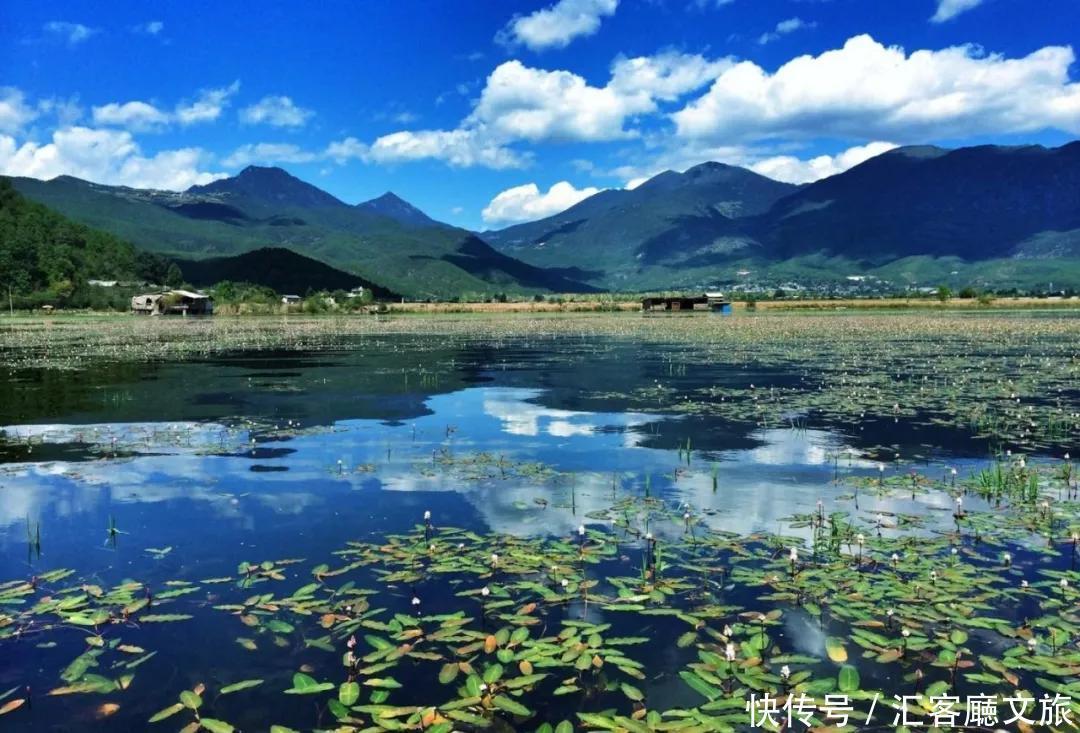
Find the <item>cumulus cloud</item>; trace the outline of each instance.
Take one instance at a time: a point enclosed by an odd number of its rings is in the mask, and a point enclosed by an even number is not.
[[[805,160],[792,155],[771,156],[750,164],[752,170],[775,180],[798,184],[811,182],[843,172],[867,160],[898,147],[894,143],[877,141],[865,145],[852,147],[835,155],[821,155]]]
[[[793,17],[779,22],[773,31],[762,34],[758,39],[758,43],[763,45],[779,39],[782,36],[795,32],[796,30],[815,27],[816,23],[808,23],[797,17]]]
[[[160,131],[173,121],[183,126],[216,120],[239,89],[239,82],[235,82],[227,87],[201,90],[194,101],[184,101],[176,105],[172,112],[164,110],[153,104],[144,101],[136,100],[123,103],[110,103],[92,108],[93,123],[100,125],[120,127],[136,132]]]
[[[366,153],[367,159],[382,163],[427,158],[440,159],[457,166],[483,165],[494,168],[521,167],[529,158],[507,146],[517,142],[584,142],[626,139],[639,135],[630,125],[635,117],[657,111],[659,102],[673,102],[704,86],[733,64],[730,60],[709,60],[702,56],[668,51],[654,56],[616,59],[611,68],[611,77],[604,87],[590,85],[584,78],[569,71],[531,68],[516,60],[506,61],[491,72],[472,111],[455,130],[400,131],[377,139]]]
[[[266,96],[254,105],[244,108],[240,113],[240,120],[249,124],[267,124],[280,127],[302,127],[315,113],[311,110],[302,108],[296,105],[289,96]]]
[[[259,143],[242,145],[221,161],[223,165],[230,168],[238,168],[253,164],[300,163],[312,162],[321,158],[320,154],[305,150],[294,144],[288,143],[265,143]]]
[[[155,20],[133,26],[131,30],[136,33],[143,33],[149,35],[158,35],[164,28],[164,22]]]
[[[449,131],[440,130],[401,131],[382,136],[375,140],[368,149],[364,159],[379,163],[391,163],[430,159],[441,160],[455,167],[469,167],[479,165],[495,169],[523,167],[527,162],[528,158],[487,138],[482,129],[458,129]]]
[[[530,14],[512,19],[496,38],[504,44],[522,44],[533,50],[541,50],[551,48],[563,48],[576,38],[596,33],[603,18],[615,14],[619,0],[560,0],[553,5]]]
[[[367,156],[368,146],[356,138],[351,136],[342,140],[331,142],[327,147],[326,152],[326,156],[338,163],[342,164],[352,159],[363,159]]]
[[[620,57],[613,63],[611,80],[608,87],[622,97],[646,96],[650,100],[673,101],[710,83],[721,73],[733,65],[731,59],[710,60],[699,54],[686,54],[673,51],[666,51],[655,55],[630,58]],[[651,109],[651,105],[641,105]]]
[[[0,174],[48,179],[61,175],[70,175],[100,183],[172,190],[182,190],[194,184],[205,184],[225,175],[201,170],[209,156],[200,148],[186,148],[162,151],[145,157],[129,131],[123,130],[108,130],[74,126],[54,131],[50,142],[41,144],[29,140],[18,145],[13,137],[0,134]]]
[[[123,104],[113,103],[92,107],[92,116],[94,123],[98,125],[117,126],[136,131],[149,131],[161,129],[169,122],[170,117],[167,113],[148,103],[140,101],[132,101]]]
[[[507,140],[590,141],[613,140],[633,136],[635,132],[624,127],[629,118],[656,111],[658,100],[671,101],[702,87],[731,64],[727,61],[710,61],[699,55],[666,52],[653,57],[619,58],[614,62],[610,82],[604,87],[590,86],[584,78],[568,71],[530,68],[516,60],[503,63],[490,74],[473,111],[465,121],[464,126],[483,125],[493,134]]]
[[[672,115],[680,138],[740,141],[786,136],[794,138],[832,137],[856,140],[895,139],[907,141],[1022,132],[1052,127],[1072,133],[1080,133],[1080,84],[1069,82],[1069,67],[1076,58],[1070,47],[1044,47],[1023,58],[1011,59],[968,45],[906,53],[900,46],[885,47],[866,34],[850,38],[842,48],[791,60],[771,74],[748,60],[723,71],[705,94]]]
[[[87,40],[100,31],[98,29],[89,27],[80,23],[69,22],[65,21],[51,21],[44,24],[43,29],[46,34],[64,41],[71,46],[77,45]]]
[[[216,120],[220,115],[231,99],[239,90],[240,85],[239,81],[235,81],[227,87],[203,89],[193,101],[184,102],[177,106],[175,113],[176,120],[183,125],[187,125]]]
[[[508,139],[541,140],[608,140],[627,137],[623,124],[628,115],[649,111],[653,106],[648,94],[624,95],[610,86],[601,88],[591,86],[581,77],[566,70],[549,71],[527,67],[515,59],[499,65],[488,78],[479,100],[466,124],[484,124],[495,134]]]
[[[482,218],[489,223],[510,223],[536,220],[561,212],[586,198],[599,193],[601,189],[590,187],[578,189],[565,180],[551,186],[547,192],[542,192],[534,182],[514,187],[501,192],[482,210]]]
[[[949,20],[957,16],[982,4],[985,0],[939,0],[935,14],[931,17],[931,21],[937,23],[941,23]]]
[[[0,132],[7,133],[14,133],[20,130],[36,118],[38,114],[37,110],[26,103],[25,96],[21,90],[10,87],[2,87],[0,91]]]

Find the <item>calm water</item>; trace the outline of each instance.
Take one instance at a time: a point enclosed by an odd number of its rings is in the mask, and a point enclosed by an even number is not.
[[[838,476],[878,473],[873,454],[883,449],[915,457],[932,473],[985,458],[985,446],[968,436],[916,421],[869,421],[861,428],[819,423],[810,416],[769,428],[708,418],[629,409],[628,393],[661,385],[677,392],[712,385],[775,387],[806,383],[813,375],[772,370],[676,369],[677,351],[614,341],[432,345],[424,340],[404,337],[361,341],[354,350],[313,353],[260,353],[175,365],[109,365],[83,373],[18,373],[2,388],[0,462],[0,582],[66,567],[107,587],[132,577],[153,586],[234,574],[239,562],[290,557],[322,562],[349,540],[370,540],[414,527],[428,509],[437,523],[522,536],[568,536],[611,502],[613,491],[648,490],[674,507],[687,504],[713,528],[743,533],[779,530],[784,517],[851,490],[833,483]],[[137,670],[141,693],[104,722],[94,719],[95,695],[49,698],[3,723],[5,730],[143,729],[146,719],[196,680],[266,678],[283,690],[296,667],[287,650],[251,656],[233,641],[240,633],[233,618],[207,608],[218,598],[204,587],[194,600],[206,602],[193,623],[144,627],[137,643],[159,654]],[[41,650],[31,643],[7,644],[0,665],[0,692],[25,684],[43,691],[58,685],[57,674],[83,648],[77,629],[68,643]],[[930,493],[913,501],[865,499],[862,509],[914,512],[947,510],[949,498]],[[225,708],[233,721],[260,720],[239,699]],[[27,522],[41,527],[41,556],[27,550]],[[310,727],[313,721],[282,709],[280,722]],[[106,530],[112,521],[121,532],[110,542]],[[690,464],[679,451],[690,439]],[[276,695],[263,706],[289,704]]]

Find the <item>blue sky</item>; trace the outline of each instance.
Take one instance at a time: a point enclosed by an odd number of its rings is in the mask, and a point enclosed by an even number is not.
[[[392,190],[437,218],[477,230],[549,215],[598,189],[632,186],[651,174],[712,159],[742,165],[783,180],[807,181],[833,174],[898,144],[1060,143],[1080,137],[1080,4],[1075,0],[546,0],[528,2],[481,0],[285,3],[223,2],[83,2],[6,0],[0,14],[0,173],[48,178],[65,173],[105,183],[178,189],[237,172],[248,164],[278,165],[352,203]]]

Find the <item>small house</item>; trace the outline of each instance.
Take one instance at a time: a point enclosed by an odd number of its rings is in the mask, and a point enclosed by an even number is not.
[[[732,303],[726,298],[722,292],[705,292],[708,309],[714,313],[718,313],[722,315],[730,315],[732,312]]]
[[[189,315],[208,316],[213,314],[213,300],[209,295],[192,291],[176,289],[157,293],[135,295],[131,300],[131,309],[133,313],[147,315]]]
[[[286,306],[290,306],[299,305],[301,301],[301,297],[299,295],[291,294],[286,294],[281,297],[281,304]]]
[[[657,311],[670,312],[697,311],[711,311],[723,313],[730,313],[731,303],[724,298],[723,294],[714,292],[700,295],[684,295],[649,297],[642,299],[642,311],[647,312]]]

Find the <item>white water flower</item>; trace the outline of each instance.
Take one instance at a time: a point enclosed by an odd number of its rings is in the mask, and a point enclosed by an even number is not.
[[[733,633],[732,629],[729,625],[725,625],[722,630],[722,635],[726,637],[730,637]]]
[[[1006,566],[1011,565],[1012,558],[1011,553],[1007,552],[1003,552],[1003,562]]]
[[[901,634],[904,638],[908,638],[910,635],[910,630],[906,628],[905,628],[901,630]]]
[[[564,579],[561,580],[561,586],[565,589],[569,584],[568,580],[564,578]]]
[[[1037,640],[1033,637],[1027,640],[1027,644],[1030,650],[1034,651],[1037,646]]]
[[[418,597],[414,596],[411,601],[412,606],[416,607],[420,605],[421,603],[420,599]]]
[[[583,537],[586,533],[586,529],[584,525],[579,525],[578,530],[578,535]]]
[[[886,612],[887,617],[891,618],[894,614],[895,613],[894,609],[890,608],[889,607]]]
[[[493,553],[491,556],[491,564],[494,566],[498,565],[499,559],[499,558],[498,554]]]
[[[936,582],[937,578],[937,574],[935,570],[931,570],[929,577],[932,582]]]
[[[490,595],[490,591],[488,587],[484,586],[480,591],[482,596],[486,598]]]
[[[736,657],[736,652],[734,644],[730,643],[726,644],[725,655],[726,659],[729,663],[735,661]]]
[[[430,521],[432,515],[430,510],[425,510],[423,517],[424,521]]]
[[[865,541],[865,536],[861,533],[857,535],[856,540],[859,545],[863,545]]]
[[[1059,580],[1059,584],[1063,591],[1067,589],[1069,585],[1067,578],[1063,577]]]
[[[891,557],[891,560],[893,564],[899,563],[900,557],[897,553],[893,553]]]
[[[789,666],[785,664],[780,671],[780,675],[783,680],[789,679],[791,675],[791,670]]]
[[[1029,583],[1026,579],[1022,579],[1021,582],[1021,587],[1025,589],[1029,587]]]
[[[798,562],[798,551],[796,547],[792,547],[789,554],[790,560],[793,564]]]

